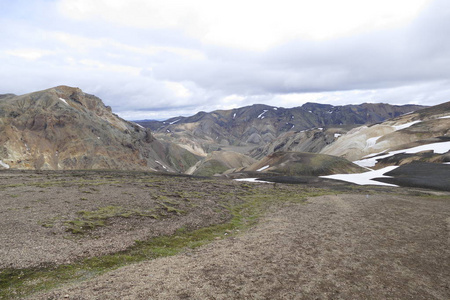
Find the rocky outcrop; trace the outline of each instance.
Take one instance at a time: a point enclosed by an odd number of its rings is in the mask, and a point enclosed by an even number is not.
[[[198,157],[191,153],[174,145],[156,140],[149,129],[144,128],[137,124],[124,120],[112,113],[111,108],[105,105],[98,97],[85,93],[81,89],[64,86],[60,86],[50,89],[19,96],[9,94],[0,96],[0,130],[2,134],[0,138],[0,160],[11,168],[26,169],[116,169],[159,170],[176,172],[185,170],[197,161]]]

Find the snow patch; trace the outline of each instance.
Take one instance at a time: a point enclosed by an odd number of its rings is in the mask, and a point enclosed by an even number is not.
[[[168,123],[171,125],[172,125],[180,121],[182,119],[177,119],[179,120],[176,120],[172,122]]]
[[[408,115],[413,113],[416,111],[410,111],[412,112],[408,112],[401,115],[402,116]]]
[[[272,109],[277,110],[277,108],[275,107]]]
[[[156,160],[155,159],[155,163],[159,164],[160,165],[166,170],[167,170],[167,167],[165,166],[160,162]]]
[[[390,166],[385,168],[371,171],[363,173],[349,174],[337,174],[325,176],[320,176],[321,178],[325,178],[345,181],[353,183],[360,185],[376,185],[393,186],[397,187],[397,185],[381,182],[373,180],[374,178],[378,178],[382,177],[387,178],[391,178],[393,177],[383,175],[386,173],[393,170],[399,166]]]
[[[381,136],[377,136],[379,137],[375,137],[367,139],[366,144],[366,148],[370,148],[374,146],[379,138],[383,137]]]
[[[450,118],[450,115],[448,116],[439,117],[438,119],[446,119]]]
[[[414,147],[406,149],[389,152],[385,155],[372,157],[352,162],[363,167],[372,167],[376,165],[378,159],[382,159],[398,154],[403,153],[412,154],[424,151],[432,150],[436,153],[441,154],[448,152],[450,149],[450,142],[443,142],[439,143],[433,143]]]
[[[2,161],[1,159],[0,161],[0,165],[5,168],[8,169],[10,168],[10,166]]]
[[[270,165],[267,165],[255,171],[260,172],[270,167],[268,166]]]
[[[396,131],[404,129],[410,127],[415,124],[422,122],[421,120],[416,120],[418,121],[415,121],[407,123],[400,125],[396,125],[392,126],[395,130]]]
[[[341,136],[343,134],[335,133],[334,136],[334,138],[337,138]]]
[[[69,105],[67,101],[65,99],[61,98],[58,99],[60,100],[66,104],[67,105]]]
[[[261,118],[268,110],[262,110],[264,111],[260,114],[259,114],[257,118]]]
[[[388,150],[384,150],[381,152],[369,154],[363,157],[364,159],[366,158],[370,158],[384,153]]]
[[[267,181],[258,180],[257,178],[243,178],[241,179],[235,179],[236,181],[245,182],[261,183],[271,183]]]
[[[236,113],[234,113],[233,118],[234,120],[236,116]]]

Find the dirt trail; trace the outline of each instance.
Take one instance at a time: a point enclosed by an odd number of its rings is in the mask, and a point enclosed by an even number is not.
[[[410,196],[349,194],[323,196],[309,199],[306,204],[291,204],[276,208],[255,227],[244,234],[215,242],[192,252],[128,266],[105,274],[93,280],[36,296],[31,299],[106,299],[450,299],[450,235],[448,224],[450,213],[450,199],[430,199]]]

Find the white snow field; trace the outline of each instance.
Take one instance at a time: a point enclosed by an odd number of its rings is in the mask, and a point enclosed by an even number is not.
[[[337,174],[324,176],[320,176],[321,178],[325,178],[345,181],[353,183],[360,185],[379,185],[399,187],[396,185],[382,182],[381,183],[372,179],[377,178],[384,177],[389,178],[389,176],[382,175],[397,168],[397,166],[390,166],[385,168],[377,170],[369,171],[364,173],[346,174]]]
[[[377,159],[381,159],[386,158],[392,156],[396,154],[405,153],[414,154],[423,151],[427,151],[432,150],[436,153],[442,154],[448,152],[450,149],[450,142],[442,142],[438,143],[433,143],[400,150],[394,151],[389,152],[383,155],[375,156],[378,154],[372,154],[360,160],[352,162],[364,168],[374,167],[377,163]],[[377,185],[398,186],[396,185],[380,182],[373,180],[373,178],[388,177],[390,176],[384,176],[384,174],[398,167],[396,166],[390,166],[382,169],[369,171],[370,172],[351,174],[339,174],[324,176],[319,177],[325,178],[341,180],[361,185]]]

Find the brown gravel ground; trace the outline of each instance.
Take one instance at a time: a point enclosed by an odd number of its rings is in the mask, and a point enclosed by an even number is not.
[[[113,253],[127,248],[134,244],[136,240],[145,240],[155,236],[172,234],[179,228],[195,229],[226,221],[231,217],[222,206],[238,201],[239,190],[234,190],[239,186],[235,181],[219,182],[185,177],[161,176],[136,172],[106,172],[84,171],[60,172],[37,172],[3,171],[0,176],[0,270],[4,268],[28,268],[71,263],[81,258]],[[66,221],[77,220],[80,211],[94,212],[102,208],[107,208],[112,206],[122,208],[127,212],[147,213],[157,218],[133,215],[127,218],[120,217],[108,218],[106,226],[97,228],[82,235],[68,233]],[[213,188],[216,194],[210,193]]]
[[[331,189],[348,191],[347,194],[327,195],[311,198],[304,204],[281,202],[272,206],[259,223],[246,231],[178,255],[133,264],[111,271],[87,281],[77,282],[52,290],[29,296],[29,299],[450,299],[450,195],[445,192],[426,192],[442,196],[425,196],[424,191],[400,188],[355,188],[348,184],[336,183]],[[301,194],[304,185],[272,184],[249,184],[226,180],[157,175],[139,172],[87,171],[57,172],[1,171],[0,179],[0,269],[40,267],[70,263],[85,257],[93,257],[126,249],[139,240],[145,240],[154,236],[172,234],[179,228],[194,229],[226,221],[231,217],[225,206],[238,204],[253,190],[261,194],[288,191]],[[126,218],[120,215],[106,219],[105,225],[80,235],[67,232],[67,221],[79,219],[81,211],[94,212],[107,207],[121,208],[118,214],[130,214]]]
[[[31,297],[31,299],[450,299],[450,198],[438,198],[409,196],[405,193],[366,195],[359,193],[321,196],[309,199],[306,204],[286,204],[275,207],[254,227],[240,235],[215,242],[191,252],[131,265],[107,273],[87,282],[83,282]]]

